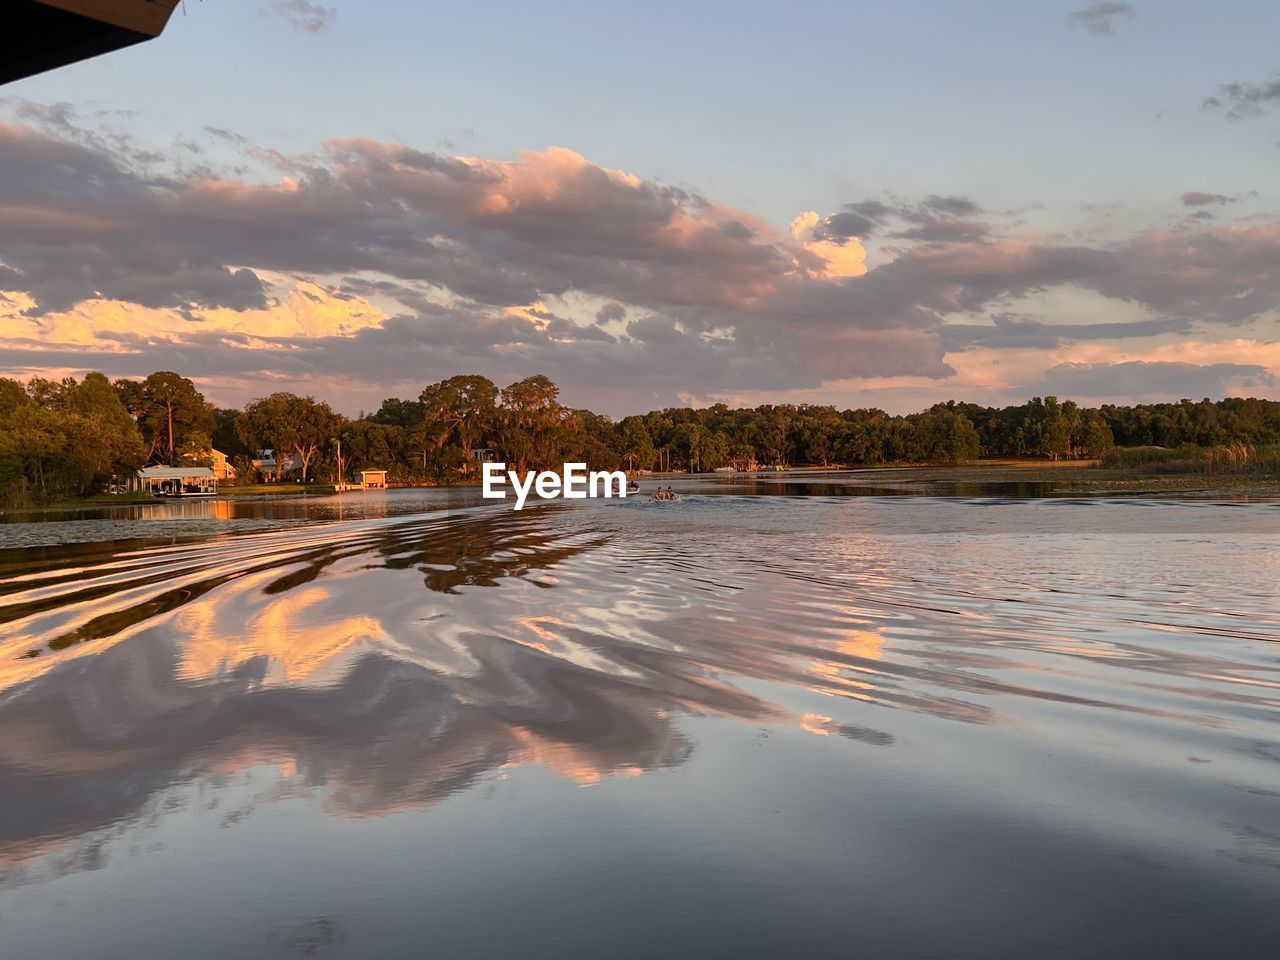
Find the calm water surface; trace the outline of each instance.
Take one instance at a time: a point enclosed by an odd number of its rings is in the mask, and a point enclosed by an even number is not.
[[[1272,957],[1280,935],[1280,505],[1146,500],[824,496],[802,487],[745,492],[706,482],[672,505],[642,500],[541,505],[519,512],[480,503],[473,492],[411,491],[288,500],[186,503],[13,517],[0,526],[0,958],[506,957]]]

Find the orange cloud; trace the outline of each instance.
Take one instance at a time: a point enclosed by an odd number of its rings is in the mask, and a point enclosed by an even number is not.
[[[795,217],[790,224],[790,236],[801,243],[805,249],[819,258],[826,264],[824,276],[830,279],[838,279],[863,276],[867,271],[866,262],[866,251],[858,238],[850,237],[840,241],[816,238],[815,229],[822,218],[814,211],[806,211]]]
[[[252,349],[272,349],[272,338],[351,336],[361,330],[381,326],[388,314],[361,298],[340,298],[314,282],[299,281],[279,300],[264,308],[235,309],[219,307],[192,310],[189,316],[173,309],[149,307],[119,300],[93,299],[82,301],[70,310],[48,313],[38,317],[24,315],[36,305],[30,295],[20,291],[0,291],[0,342],[42,350],[54,344],[99,348],[111,352],[136,351],[138,341],[157,339],[181,339],[198,333],[223,332],[253,336]]]

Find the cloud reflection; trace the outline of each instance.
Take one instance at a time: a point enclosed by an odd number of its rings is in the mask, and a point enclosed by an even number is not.
[[[892,747],[895,735],[851,720],[851,710],[892,707],[969,723],[997,723],[1014,700],[1097,707],[1200,724],[1187,696],[1250,707],[1275,701],[1266,683],[1249,684],[1251,665],[1165,640],[1217,616],[1158,597],[1138,597],[1131,606],[1084,596],[1089,616],[1063,615],[1061,592],[1010,603],[997,576],[976,584],[951,568],[997,567],[1009,540],[980,538],[956,553],[907,554],[854,525],[834,539],[830,522],[799,528],[789,512],[784,541],[766,529],[774,512],[754,502],[753,522],[767,526],[744,535],[736,513],[722,530],[714,510],[733,511],[734,496],[690,503],[691,528],[629,509],[597,514],[554,506],[519,512],[479,509],[308,526],[166,547],[72,548],[0,576],[0,866],[10,867],[62,849],[60,864],[92,866],[97,833],[147,816],[182,784],[271,765],[283,791],[317,797],[336,816],[369,817],[430,805],[511,767],[540,765],[583,786],[682,764],[695,749],[679,718],[695,714],[782,725],[869,746]],[[1145,693],[1109,684],[1079,682],[1092,671],[1125,669],[1141,664]],[[1061,558],[1054,577],[1078,588],[1088,577]],[[1177,712],[1152,682],[1157,674],[1183,695]],[[828,695],[829,709],[796,699],[798,692]],[[699,559],[708,540],[719,543],[714,566]],[[811,501],[804,508],[825,515],[844,507]],[[1141,609],[1147,623],[1117,631]]]

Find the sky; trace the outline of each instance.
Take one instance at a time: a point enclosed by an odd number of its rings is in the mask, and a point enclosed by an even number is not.
[[[455,373],[481,373],[502,384],[540,372],[560,383],[563,401],[618,416],[677,404],[827,403],[908,413],[949,398],[1003,405],[1050,393],[1088,404],[1280,395],[1280,5],[1267,2],[789,2],[449,4],[403,0],[186,0],[159,39],[0,88],[0,376],[141,375],[167,368],[192,377],[215,403],[233,406],[280,389],[317,395],[351,415]]]

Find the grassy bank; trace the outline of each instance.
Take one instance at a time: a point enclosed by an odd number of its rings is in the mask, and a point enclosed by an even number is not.
[[[1143,447],[1113,449],[1102,459],[1101,468],[1115,471],[1130,471],[1151,476],[1163,476],[1189,474],[1208,476],[1280,477],[1280,445],[1252,446],[1243,443],[1208,447],[1186,445],[1175,448]]]
[[[293,496],[301,494],[326,495],[334,493],[335,489],[333,483],[324,483],[312,482],[304,484],[300,483],[282,482],[278,483],[228,486],[219,486],[217,492],[219,497],[266,496]]]

